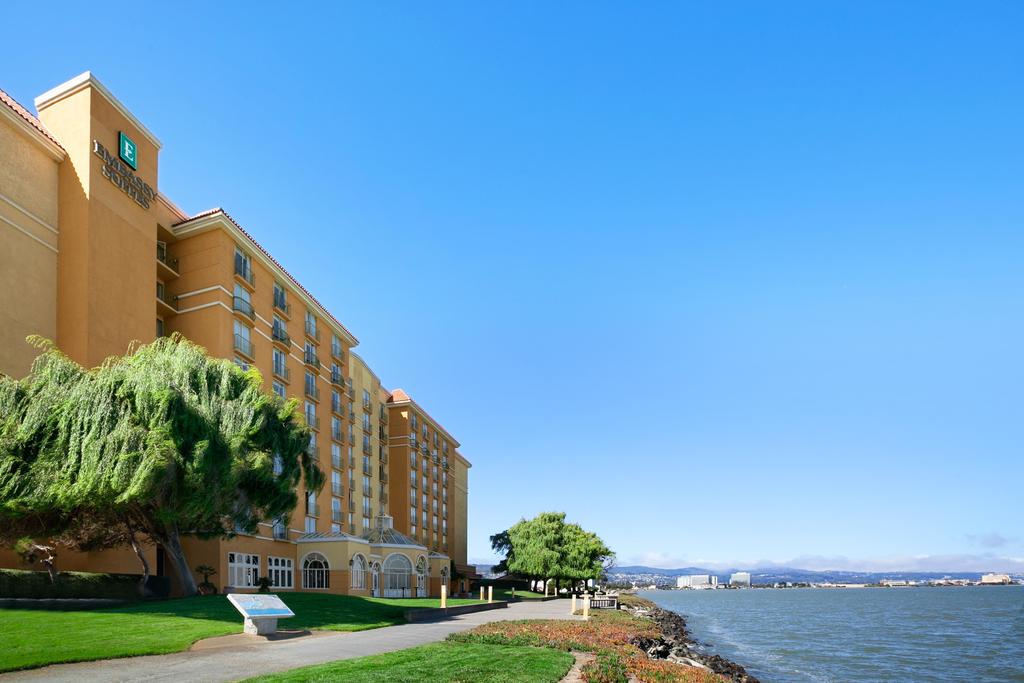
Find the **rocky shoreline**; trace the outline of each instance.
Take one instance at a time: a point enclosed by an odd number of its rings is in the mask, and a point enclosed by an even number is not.
[[[621,608],[636,616],[653,620],[657,625],[662,635],[658,638],[634,637],[629,642],[644,651],[653,659],[663,659],[710,670],[737,683],[760,683],[759,679],[748,673],[743,666],[717,655],[711,655],[701,652],[697,647],[697,643],[687,628],[685,618],[675,613],[661,608],[648,600],[634,597],[630,602],[635,604],[623,604]]]

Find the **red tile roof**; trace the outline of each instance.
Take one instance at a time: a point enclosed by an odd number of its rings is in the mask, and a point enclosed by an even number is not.
[[[0,88],[0,101],[15,112],[52,142],[65,151],[63,147],[50,133],[45,127],[40,120],[4,91]]]
[[[220,206],[199,213],[172,226],[176,228],[197,220],[217,214],[221,214],[226,218],[258,249],[287,276],[292,283],[303,292],[318,306],[325,312],[332,321],[355,341],[354,345],[358,345],[358,339],[339,321],[334,317],[326,307],[322,304],[261,245],[226,212]]]

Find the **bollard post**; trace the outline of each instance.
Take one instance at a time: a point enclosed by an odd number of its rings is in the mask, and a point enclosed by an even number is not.
[[[570,614],[575,614],[577,603],[577,598],[575,593],[573,593],[571,597],[571,610]]]
[[[447,600],[448,588],[446,584],[442,583],[441,588],[441,596],[440,600],[442,609],[446,609],[447,605]]]
[[[583,613],[584,619],[589,620],[590,600],[590,596],[586,595],[583,599]]]
[[[484,586],[480,586],[480,600],[481,602],[485,600],[485,590]]]
[[[493,586],[489,586],[488,589],[488,603],[493,603]]]

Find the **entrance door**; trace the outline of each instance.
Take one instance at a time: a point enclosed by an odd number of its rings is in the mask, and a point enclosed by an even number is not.
[[[380,579],[379,565],[374,563],[372,573],[372,595],[375,597],[380,597],[380,586],[379,577]]]

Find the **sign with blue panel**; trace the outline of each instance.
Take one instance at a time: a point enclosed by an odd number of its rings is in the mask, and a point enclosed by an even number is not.
[[[238,594],[232,593],[227,596],[229,600],[245,619],[255,618],[284,618],[293,617],[294,613],[278,596],[270,594]]]

